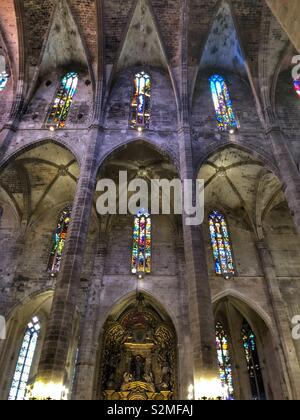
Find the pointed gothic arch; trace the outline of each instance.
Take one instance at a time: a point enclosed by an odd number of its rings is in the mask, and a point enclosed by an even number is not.
[[[18,148],[12,150],[4,156],[0,161],[0,174],[10,164],[15,160],[24,154],[39,148],[40,146],[53,145],[58,147],[71,154],[80,168],[82,158],[79,153],[74,146],[58,136],[53,136],[52,138],[46,137],[41,137],[38,139],[30,140],[24,145],[22,145]]]
[[[271,158],[264,153],[261,153],[257,148],[241,147],[234,146],[227,144],[212,147],[206,158],[201,158],[202,165],[199,172],[198,177],[205,180],[205,187],[207,212],[214,208],[218,209],[231,220],[230,224],[232,237],[233,249],[235,248],[234,229],[234,225],[241,227],[247,232],[252,231],[256,236],[257,240],[261,240],[265,233],[263,230],[263,224],[265,216],[269,211],[277,202],[276,200],[285,200],[282,189],[281,177],[278,172],[278,168],[274,164]],[[244,191],[251,188],[251,194],[245,195]],[[238,249],[237,247],[236,257],[238,272]],[[245,173],[251,173],[251,176],[245,176]],[[255,207],[255,214],[250,210]],[[232,220],[233,212],[235,215]],[[234,223],[231,222],[235,219]]]
[[[227,0],[221,0],[216,3],[214,11],[212,12],[211,21],[207,29],[208,34],[198,53],[197,64],[191,75],[190,98],[190,108],[192,111],[198,83],[204,73],[208,77],[214,73],[218,73],[224,76],[236,76],[239,83],[247,85],[253,97],[253,105],[256,109],[258,118],[262,124],[265,122],[259,102],[259,94],[255,85],[254,74],[254,70],[251,66],[252,63],[247,55],[247,45],[241,35],[241,29],[238,24],[237,17],[237,11],[231,1]]]
[[[177,157],[172,151],[162,147],[160,142],[156,142],[152,139],[143,136],[143,138],[138,140],[134,138],[127,140],[115,147],[112,147],[103,157],[98,167],[98,172],[110,162],[108,161],[118,158],[122,152],[126,152],[128,148],[136,147],[139,148],[146,148],[156,153],[160,154],[162,158],[166,159],[170,165],[174,166],[174,169],[179,176],[180,171],[180,165]]]
[[[38,89],[41,81],[47,81],[46,77],[48,77],[55,72],[63,70],[64,75],[71,71],[76,72],[89,78],[89,83],[92,83],[94,93],[96,83],[95,78],[94,70],[83,33],[78,22],[78,19],[69,0],[60,0],[50,7],[51,12],[39,17],[45,22],[44,35],[43,40],[38,48],[34,48],[34,52],[38,55],[34,59],[35,65],[30,67],[30,81],[28,84],[28,89],[25,101],[27,105],[31,102]],[[31,14],[26,18],[30,23]],[[60,28],[59,32],[56,28]]]
[[[27,325],[24,334],[16,366],[12,383],[10,388],[9,395],[9,400],[24,400],[26,396],[28,382],[30,375],[34,358],[36,354],[37,345],[41,330],[41,326],[39,318],[34,315]]]
[[[276,336],[272,322],[267,315],[263,316],[264,311],[258,307],[258,311],[255,310],[256,306],[248,304],[248,299],[241,297],[235,292],[227,292],[219,295],[213,299],[214,305],[214,310],[216,322],[220,322],[226,329],[227,336],[231,352],[231,359],[232,373],[234,388],[234,399],[259,400],[273,400],[281,397],[283,391],[282,386],[284,374],[280,359],[275,350],[278,338]],[[277,382],[275,379],[274,366],[276,366]]]
[[[149,0],[135,0],[132,7],[131,11],[128,16],[128,23],[125,29],[119,49],[110,75],[103,108],[107,110],[110,96],[115,82],[124,71],[131,68],[140,71],[144,70],[149,72],[148,68],[156,68],[165,72],[170,78],[175,99],[177,111],[178,114],[180,108],[179,89],[175,76],[169,61],[164,42],[154,10]]]
[[[99,367],[100,379],[98,385],[98,398],[110,400],[116,399],[135,400],[175,399],[178,394],[178,374],[177,337],[175,328],[169,316],[143,292],[128,300],[126,305],[114,308],[103,328],[101,336],[101,353],[99,361]]]
[[[0,378],[0,396],[1,400],[7,400],[11,394],[12,399],[16,399],[18,393],[13,393],[13,387],[15,391],[21,390],[19,397],[23,400],[24,392],[24,385],[20,388],[21,383],[26,384],[26,387],[31,385],[37,372],[40,357],[48,319],[51,309],[53,295],[53,291],[48,289],[34,293],[24,299],[12,308],[11,307],[6,317],[7,321],[7,338],[4,343],[3,351],[0,357],[0,369],[3,374]],[[26,333],[31,333],[28,329],[30,321],[34,318],[38,318],[40,329],[38,330],[34,329],[34,325],[30,325],[30,329],[33,328],[32,334],[26,342],[24,340]],[[31,340],[35,334],[39,335],[37,341],[30,347]],[[20,366],[21,370],[17,371]],[[24,375],[22,379],[22,371]]]

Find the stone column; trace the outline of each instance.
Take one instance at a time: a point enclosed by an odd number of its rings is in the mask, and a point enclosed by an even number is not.
[[[294,218],[294,220],[298,233],[300,233],[300,177],[298,169],[294,159],[280,128],[276,126],[272,126],[267,130],[267,134],[271,142],[275,158],[280,171],[281,181],[283,182],[284,190],[291,213]]]
[[[0,291],[0,315],[5,315],[10,307],[14,305],[17,301],[18,297],[23,296],[24,290],[24,283],[18,275],[22,272],[20,269],[23,257],[23,253],[25,242],[25,233],[22,225],[20,231],[11,250],[11,256],[13,255],[13,259],[11,258],[10,263],[13,263],[13,265],[3,268],[3,272],[2,279],[4,280],[2,283],[2,287]],[[9,276],[3,275],[10,272]],[[0,341],[0,347],[1,345],[1,339]]]
[[[78,295],[80,288],[80,278],[86,242],[89,229],[90,219],[96,183],[97,159],[98,129],[93,128],[87,140],[89,142],[86,154],[81,165],[81,171],[73,206],[72,214],[63,256],[62,265],[57,280],[52,307],[47,327],[46,335],[42,351],[38,373],[33,395],[39,398],[49,396],[55,399],[59,399],[61,390],[64,384],[65,368],[75,319],[76,305]]]
[[[89,290],[86,316],[82,326],[82,331],[80,339],[79,355],[76,367],[76,376],[73,393],[73,400],[93,400],[93,389],[96,372],[97,360],[99,345],[99,338],[98,329],[100,306],[104,270],[107,251],[107,239],[105,233],[100,232],[100,235],[95,263],[92,283]]]
[[[208,271],[205,246],[202,226],[187,226],[186,221],[187,215],[183,211],[183,229],[185,260],[186,279],[188,288],[189,306],[189,320],[193,351],[194,367],[194,376],[196,397],[202,396],[203,389],[200,396],[197,388],[200,381],[214,380],[218,379],[217,359],[215,337],[215,322],[213,312],[211,292],[209,282]],[[191,137],[189,128],[184,127],[179,130],[179,146],[181,169],[181,179],[196,179],[193,168]]]
[[[3,126],[0,132],[0,157],[5,156],[6,153],[10,146],[10,144],[17,130],[23,115],[24,97],[24,74],[20,74],[20,78],[17,83],[16,92],[15,91],[12,105],[10,109],[10,113],[5,124]],[[5,91],[3,94],[5,95]],[[1,158],[0,163],[1,165]]]
[[[179,283],[181,304],[179,329],[178,334],[178,347],[179,361],[178,365],[179,379],[179,400],[185,400],[188,398],[190,385],[194,385],[193,370],[193,353],[191,343],[191,338],[189,322],[189,302],[187,290],[187,279],[185,273],[185,258],[183,234],[181,227],[178,233],[176,248],[177,263],[178,279]]]
[[[267,283],[270,298],[274,316],[274,322],[277,328],[279,345],[283,367],[283,372],[282,372],[287,390],[287,398],[296,400],[300,399],[300,369],[296,352],[292,337],[291,327],[285,306],[278,283],[275,269],[271,253],[266,242],[260,240],[257,244],[257,248],[261,263]]]
[[[17,128],[18,124],[9,123],[4,125],[0,133],[0,156],[4,157],[6,152],[9,147],[10,143],[15,135]]]

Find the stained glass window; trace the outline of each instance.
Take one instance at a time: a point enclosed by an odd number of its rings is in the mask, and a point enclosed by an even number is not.
[[[48,267],[48,271],[53,272],[59,272],[61,264],[62,256],[63,251],[67,235],[69,225],[71,216],[71,207],[67,207],[62,213],[58,222],[57,227],[53,235],[53,244],[51,253]]]
[[[139,72],[141,73],[136,74],[134,81],[134,90],[131,102],[130,127],[135,128],[140,127],[149,128],[150,123],[151,111],[151,79],[149,75],[144,72]]]
[[[223,214],[216,210],[209,215],[209,223],[211,239],[212,246],[213,250],[213,254],[215,262],[215,266],[216,274],[220,275],[224,275],[226,278],[235,274],[232,251],[227,224],[225,218]]]
[[[219,321],[216,326],[216,341],[218,358],[220,377],[224,393],[225,398],[228,400],[233,400],[234,398],[233,376],[232,371],[231,357],[230,353],[228,337],[221,323]]]
[[[41,329],[39,319],[35,316],[28,325],[26,330],[20,351],[11,387],[9,395],[9,400],[24,400],[26,392],[26,388],[30,377],[30,373],[36,349],[38,339]]]
[[[256,337],[249,324],[246,320],[244,320],[242,330],[242,340],[248,369],[251,388],[252,396],[253,400],[265,400],[266,398],[265,390],[262,375],[257,348]]]
[[[0,74],[0,91],[3,91],[5,88],[7,84],[9,77],[9,76],[5,71],[1,73]]]
[[[299,97],[300,97],[300,79],[296,80],[294,80],[294,88]]]
[[[151,250],[152,228],[152,224],[150,215],[144,210],[141,210],[135,218],[134,222],[133,241],[132,264],[132,274],[143,273],[151,273]]]
[[[0,47],[0,92],[4,90],[7,84],[9,77],[9,76],[6,70],[6,58],[2,51]]]
[[[76,378],[77,370],[77,365],[79,357],[79,348],[76,349],[76,350],[74,362],[73,367],[72,377],[70,390],[70,394],[71,396],[74,388]]]
[[[238,123],[234,114],[232,103],[227,85],[223,77],[218,75],[213,75],[209,80],[210,82],[211,90],[217,118],[218,126],[221,131],[229,131],[234,130],[238,128]]]
[[[66,122],[74,96],[76,92],[79,79],[78,74],[74,72],[70,72],[62,79],[60,87],[58,91],[50,112],[47,122],[47,126],[57,128],[61,128],[65,127]]]

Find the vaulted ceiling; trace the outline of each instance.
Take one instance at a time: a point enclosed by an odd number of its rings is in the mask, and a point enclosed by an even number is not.
[[[189,69],[199,69],[209,66],[223,67],[237,72],[250,74],[254,81],[258,81],[261,61],[272,55],[272,69],[276,67],[281,59],[283,49],[290,40],[281,27],[286,26],[290,15],[286,14],[277,20],[267,5],[272,0],[233,0],[229,2],[222,0],[92,0],[1,0],[0,27],[1,38],[0,43],[6,46],[14,73],[25,79],[28,90],[31,81],[52,67],[76,62],[87,65],[96,79],[106,67],[108,73],[113,67],[117,71],[126,66],[142,63],[164,67],[168,66],[178,69],[185,61],[186,52]],[[281,11],[277,1],[276,16]],[[290,37],[296,46],[295,35]]]
[[[235,24],[233,15],[229,5],[227,2],[222,2],[215,17],[202,54],[200,68],[220,68],[240,74],[244,76],[246,72],[245,65],[245,59],[236,25]]]
[[[229,213],[233,211],[235,215],[240,215],[240,219],[244,221],[248,227],[256,233],[258,238],[263,238],[263,228],[265,220],[272,210],[279,206],[286,206],[286,202],[280,181],[262,162],[245,152],[234,148],[229,148],[212,156],[201,169],[198,177],[205,180],[205,197],[206,205],[211,207],[222,208]]]
[[[83,45],[78,26],[73,16],[70,8],[66,2],[61,2],[56,8],[54,14],[48,38],[45,47],[40,70],[40,74],[45,74],[49,73],[57,68],[59,68],[67,63],[75,67],[87,67],[87,61],[86,50]]]
[[[79,176],[79,168],[76,160],[70,153],[70,152],[55,144],[47,143],[29,151],[23,154],[8,166],[0,175],[0,198],[1,202],[6,203],[13,209],[18,217],[20,222],[25,222],[29,225],[39,218],[41,214],[45,213],[49,208],[60,206],[73,201],[76,188],[77,180]]]
[[[127,33],[119,55],[117,66],[117,71],[137,65],[151,65],[158,67],[167,68],[168,66],[164,49],[155,20],[154,15],[151,10],[150,3],[145,0],[140,0],[136,6],[130,23],[128,27]]]

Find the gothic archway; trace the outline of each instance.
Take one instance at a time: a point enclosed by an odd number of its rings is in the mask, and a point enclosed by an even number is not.
[[[259,305],[254,306],[250,299],[243,299],[236,294],[228,294],[220,295],[214,302],[214,308],[216,325],[220,324],[224,330],[227,337],[225,341],[229,365],[232,366],[221,366],[219,358],[220,373],[222,377],[222,370],[226,369],[227,379],[222,381],[223,385],[227,392],[231,384],[227,376],[231,377],[233,384],[233,398],[237,400],[272,400],[283,399],[285,394],[284,376],[284,368],[281,364],[281,359],[278,349],[279,347],[278,338],[270,320]]]
[[[100,399],[111,400],[169,400],[176,399],[177,393],[177,341],[175,329],[169,317],[161,314],[141,293],[119,316],[109,318],[105,325],[102,343],[102,351],[100,365]]]

